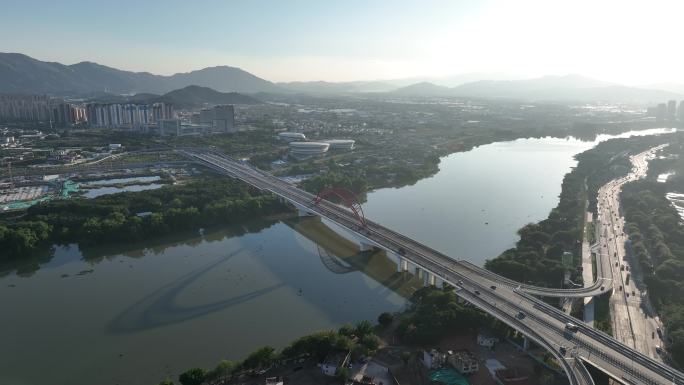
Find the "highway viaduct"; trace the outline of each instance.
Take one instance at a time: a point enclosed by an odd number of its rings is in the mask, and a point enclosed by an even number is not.
[[[622,384],[667,384],[684,385],[684,374],[637,351],[619,342],[609,335],[594,329],[540,300],[535,296],[570,297],[582,297],[599,295],[607,292],[603,281],[613,279],[609,275],[610,268],[599,264],[596,283],[585,288],[569,289],[544,288],[521,284],[461,260],[455,260],[427,246],[367,219],[362,226],[350,210],[325,200],[315,204],[315,196],[269,174],[221,154],[205,150],[181,149],[179,153],[218,172],[243,181],[261,190],[275,194],[297,207],[301,213],[320,216],[356,234],[363,247],[377,247],[396,257],[398,269],[407,270],[410,264],[423,275],[426,284],[446,283],[454,287],[457,295],[517,330],[528,338],[547,350],[556,358],[567,375],[570,384],[594,384],[586,368],[585,363],[592,365]],[[567,323],[578,325],[578,330],[573,332],[567,329]]]

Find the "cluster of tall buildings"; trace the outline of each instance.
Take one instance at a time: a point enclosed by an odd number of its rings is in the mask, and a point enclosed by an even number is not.
[[[97,103],[89,103],[85,107],[87,122],[91,127],[112,128],[126,127],[129,128],[142,128],[150,125],[154,125],[163,120],[167,119],[171,119],[175,117],[175,113],[172,105],[164,103],[144,104]]]
[[[0,118],[5,120],[28,121],[37,121],[52,122],[59,125],[67,125],[85,121],[85,111],[84,107],[65,102],[60,99],[51,98],[47,96],[41,95],[0,94]]]
[[[218,105],[188,114],[177,114],[172,105],[167,103],[71,103],[64,100],[43,95],[0,94],[0,120],[33,121],[48,123],[58,126],[74,125],[82,123],[94,128],[126,128],[142,130],[146,132],[158,131],[160,135],[176,135],[236,132],[234,105]],[[178,116],[185,117],[182,121]]]
[[[647,115],[655,118],[660,121],[673,121],[677,120],[684,123],[684,101],[680,101],[678,105],[676,100],[671,100],[666,103],[661,103],[654,107],[649,107],[647,110]]]

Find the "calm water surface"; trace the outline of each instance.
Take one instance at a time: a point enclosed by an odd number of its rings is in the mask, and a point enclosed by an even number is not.
[[[577,163],[574,156],[593,147],[600,142],[613,138],[673,132],[666,129],[654,129],[626,133],[616,136],[600,135],[593,141],[584,141],[573,138],[530,138],[484,145],[467,152],[457,153],[441,158],[440,171],[434,176],[420,181],[412,186],[382,189],[369,193],[363,207],[365,215],[382,224],[422,242],[457,259],[464,259],[479,265],[513,246],[518,239],[517,230],[526,224],[544,219],[557,204],[563,178]]]
[[[27,260],[18,265],[0,266],[0,302],[3,306],[0,322],[0,384],[154,384],[168,376],[175,378],[179,372],[193,366],[211,367],[221,359],[238,359],[262,345],[281,347],[297,336],[363,319],[375,319],[380,312],[402,309],[407,295],[420,285],[417,279],[396,275],[396,266],[382,251],[370,254],[359,253],[356,244],[342,237],[317,218],[289,219],[251,222],[247,228],[230,228],[200,235],[182,235],[141,245],[120,245],[111,250],[63,246],[41,260]],[[572,157],[609,137],[601,137],[592,143],[571,139],[525,139],[488,145],[442,158],[439,173],[412,186],[396,189],[382,189],[369,194],[364,209],[367,216],[454,256],[480,264],[516,243],[516,230],[526,223],[543,219],[557,203],[563,176],[576,164]]]

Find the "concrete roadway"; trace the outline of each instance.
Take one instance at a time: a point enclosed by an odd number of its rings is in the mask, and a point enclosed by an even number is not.
[[[547,349],[557,358],[567,374],[571,384],[592,384],[581,361],[590,363],[624,384],[684,384],[684,374],[637,352],[603,333],[597,331],[525,292],[497,275],[479,268],[474,268],[369,220],[365,227],[360,226],[353,215],[346,208],[324,201],[317,205],[313,204],[314,196],[259,170],[217,154],[201,151],[186,151],[182,153],[218,171],[240,179],[260,189],[272,192],[313,213],[324,217],[355,232],[369,244],[373,244],[407,260],[425,272],[456,287],[458,295],[521,332]],[[570,332],[567,328],[568,321],[578,325],[578,331]],[[502,286],[499,282],[508,283]]]
[[[611,260],[612,275],[616,278],[613,282],[613,289],[610,299],[610,306],[613,330],[613,334],[617,340],[656,360],[662,360],[660,353],[656,351],[656,347],[662,345],[658,331],[662,325],[656,314],[643,309],[651,309],[644,286],[639,287],[636,283],[640,277],[632,277],[634,270],[626,254],[625,243],[629,238],[624,231],[625,222],[619,211],[619,195],[623,185],[644,177],[648,169],[648,162],[663,145],[654,148],[636,155],[631,158],[633,169],[628,175],[609,182],[599,190],[597,210],[599,214],[600,227],[599,234],[599,251],[605,260]]]

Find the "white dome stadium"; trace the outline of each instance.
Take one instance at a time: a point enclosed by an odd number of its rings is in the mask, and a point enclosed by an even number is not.
[[[321,155],[327,152],[331,144],[324,142],[289,142],[290,154],[297,157],[305,157],[317,155]]]
[[[352,150],[354,146],[355,142],[354,140],[346,139],[333,139],[331,140],[326,140],[325,142],[329,144],[330,144],[330,150]]]
[[[278,138],[282,140],[290,142],[293,141],[300,141],[306,140],[306,136],[302,133],[290,132],[281,132],[278,134]]]

